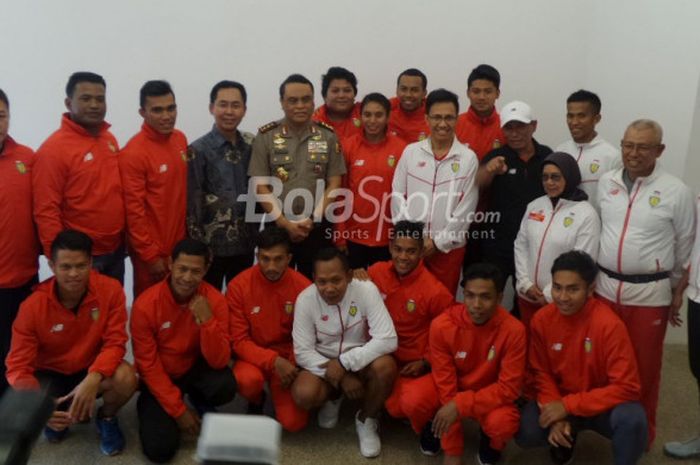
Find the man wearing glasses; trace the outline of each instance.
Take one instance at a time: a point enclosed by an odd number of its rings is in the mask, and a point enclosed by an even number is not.
[[[598,193],[602,226],[598,263],[600,270],[596,284],[596,293],[617,312],[625,323],[634,346],[639,368],[642,391],[641,401],[647,414],[649,430],[648,445],[653,444],[664,340],[668,321],[675,326],[680,325],[679,312],[683,296],[683,286],[679,286],[683,273],[683,266],[689,259],[695,232],[695,213],[693,196],[690,189],[675,177],[663,171],[655,162],[664,151],[662,127],[655,121],[640,118],[629,125],[621,142],[623,168],[606,173],[599,182]]]
[[[542,164],[544,160],[552,151],[549,147],[539,143],[533,136],[537,128],[537,120],[530,106],[522,101],[514,101],[505,105],[501,111],[501,125],[508,144],[489,152],[482,160],[478,175],[479,188],[486,194],[488,200],[486,210],[497,215],[492,224],[485,225],[489,234],[481,238],[482,260],[497,265],[505,277],[514,276],[515,270],[513,245],[528,203],[545,194],[541,183]]]
[[[469,227],[478,199],[476,180],[478,161],[475,153],[455,138],[455,127],[459,110],[458,97],[453,93],[444,89],[431,91],[426,100],[427,121],[430,127],[430,137],[407,146],[399,162],[393,178],[392,215],[394,223],[403,220],[424,222],[426,238],[423,255],[427,268],[454,294],[457,290]]]

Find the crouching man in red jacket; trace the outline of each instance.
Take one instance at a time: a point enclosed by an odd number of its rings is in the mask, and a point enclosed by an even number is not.
[[[580,250],[561,254],[552,265],[552,296],[554,302],[540,309],[531,322],[529,362],[536,383],[537,400],[526,405],[522,413],[521,426],[516,442],[522,447],[551,445],[550,454],[555,465],[569,463],[572,457],[577,431],[591,429],[612,440],[615,465],[633,465],[637,463],[647,443],[647,420],[640,399],[640,381],[634,350],[624,323],[606,304],[593,297],[594,285],[598,268],[590,256]]]

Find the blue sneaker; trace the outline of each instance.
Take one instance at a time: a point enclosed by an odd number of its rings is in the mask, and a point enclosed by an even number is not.
[[[60,431],[52,429],[47,426],[44,429],[44,435],[49,442],[55,444],[61,442],[67,435],[70,429],[66,428]]]
[[[111,456],[118,454],[123,451],[125,444],[125,439],[119,426],[117,416],[109,418],[97,418],[96,423],[97,429],[100,436],[100,450],[104,455]]]

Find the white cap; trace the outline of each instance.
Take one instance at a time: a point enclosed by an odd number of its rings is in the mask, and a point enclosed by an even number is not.
[[[536,120],[531,108],[529,105],[521,101],[513,101],[503,106],[500,115],[501,123],[501,127],[504,127],[509,121],[519,121],[528,124]]]

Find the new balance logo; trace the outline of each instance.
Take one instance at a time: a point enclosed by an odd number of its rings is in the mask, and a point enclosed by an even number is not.
[[[50,331],[51,333],[55,333],[63,331],[64,327],[64,325],[59,323],[53,326]]]
[[[169,321],[167,321],[163,323],[160,329],[161,330],[165,330],[171,328],[171,322]]]

